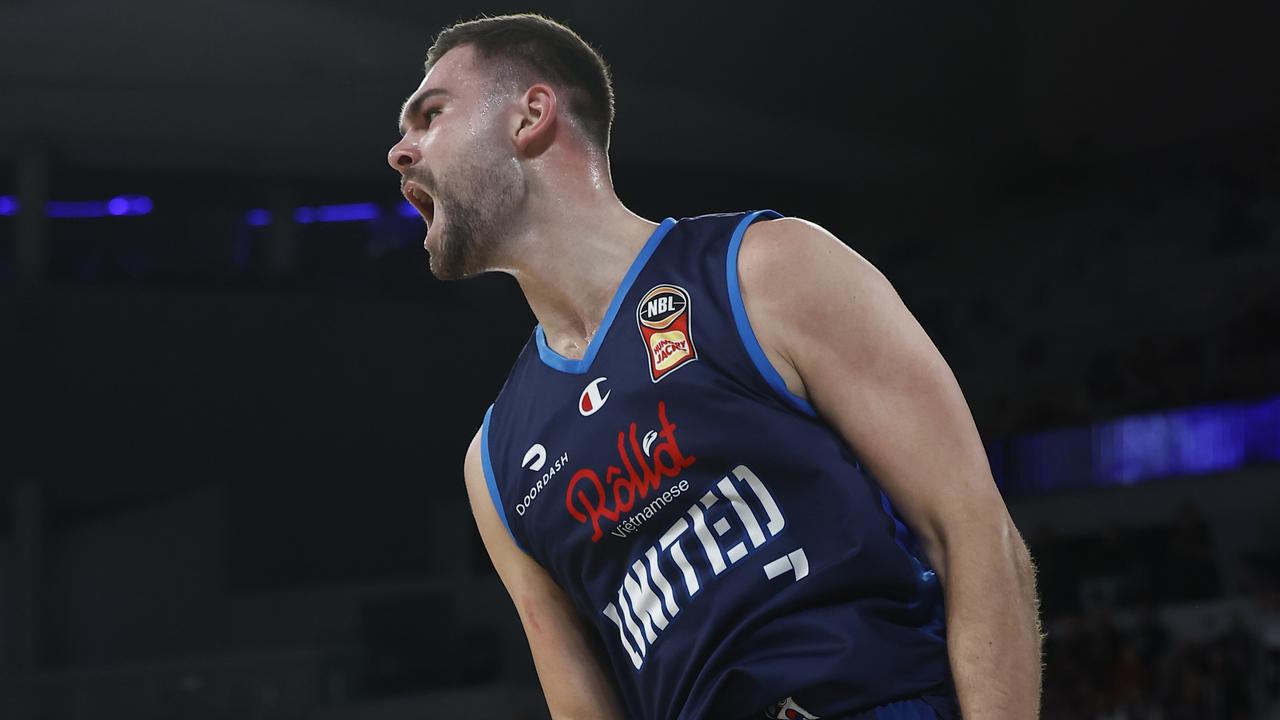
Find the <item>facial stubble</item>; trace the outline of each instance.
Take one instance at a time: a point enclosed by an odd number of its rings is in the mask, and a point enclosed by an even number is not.
[[[441,184],[428,175],[428,187],[434,191],[438,214],[443,214],[440,223],[437,252],[430,253],[430,269],[437,278],[445,281],[472,277],[493,268],[503,241],[510,233],[518,205],[523,195],[523,185],[515,159],[509,156],[499,156],[491,150],[487,153],[473,153],[471,162],[462,165]]]

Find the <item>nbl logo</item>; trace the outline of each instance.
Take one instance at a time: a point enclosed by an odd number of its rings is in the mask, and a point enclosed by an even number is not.
[[[640,310],[641,322],[648,327],[659,328],[668,326],[674,318],[688,306],[688,300],[684,295],[682,289],[671,286],[659,286],[650,291],[642,302]]]
[[[692,340],[690,298],[688,292],[679,286],[662,284],[654,287],[643,296],[637,307],[637,322],[648,352],[651,380],[656,383],[666,375],[684,364],[697,359],[697,352]]]

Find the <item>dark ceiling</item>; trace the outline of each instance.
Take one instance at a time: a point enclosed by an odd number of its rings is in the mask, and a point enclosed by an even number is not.
[[[1165,3],[824,3],[673,3],[547,2],[532,7],[512,3],[286,2],[96,2],[65,0],[0,4],[0,145],[10,152],[37,139],[49,145],[65,165],[336,178],[382,178],[398,105],[417,83],[424,51],[441,25],[480,14],[533,9],[566,21],[600,49],[613,66],[619,105],[614,151],[616,163],[695,169],[757,170],[765,166],[778,175],[850,180],[941,172],[978,178],[1027,161],[1089,161],[1207,139],[1225,148],[1235,136],[1274,138],[1278,114],[1273,68],[1278,67],[1276,4],[1175,7]]]

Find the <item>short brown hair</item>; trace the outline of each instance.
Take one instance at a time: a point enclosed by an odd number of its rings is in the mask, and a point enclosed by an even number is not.
[[[607,152],[614,113],[614,99],[609,70],[602,57],[576,33],[562,24],[537,14],[525,13],[481,18],[456,24],[441,31],[428,51],[425,66],[428,71],[447,51],[464,45],[471,46],[485,59],[499,59],[544,78],[567,94],[567,108],[580,122],[589,139]]]

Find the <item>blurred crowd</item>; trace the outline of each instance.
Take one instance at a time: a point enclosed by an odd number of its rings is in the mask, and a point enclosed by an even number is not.
[[[1108,611],[1102,610],[1087,616],[1069,615],[1049,630],[1046,646],[1043,716],[1044,720],[1253,720],[1270,716],[1279,693],[1280,648],[1268,642],[1263,629],[1247,624],[1238,613],[1229,614],[1226,626],[1204,640],[1177,640],[1152,606],[1143,610],[1138,625],[1123,630]],[[1272,604],[1268,612],[1275,618],[1277,606]]]
[[[1039,558],[1046,633],[1043,720],[1261,720],[1280,717],[1280,554],[1263,548],[1242,559],[1248,575],[1240,586],[1224,593],[1210,552],[1208,528],[1191,507],[1185,507],[1176,527],[1144,531],[1166,543],[1161,555],[1166,562],[1146,565],[1148,572],[1133,574],[1139,566],[1126,567],[1123,553],[1104,566],[1107,575],[1090,574],[1071,577],[1068,564],[1065,578],[1051,561],[1070,545],[1065,540],[1039,541],[1044,553]],[[1114,550],[1134,539],[1117,530],[1098,540],[1100,551]],[[1176,585],[1155,586],[1148,581],[1152,575],[1181,577]]]

